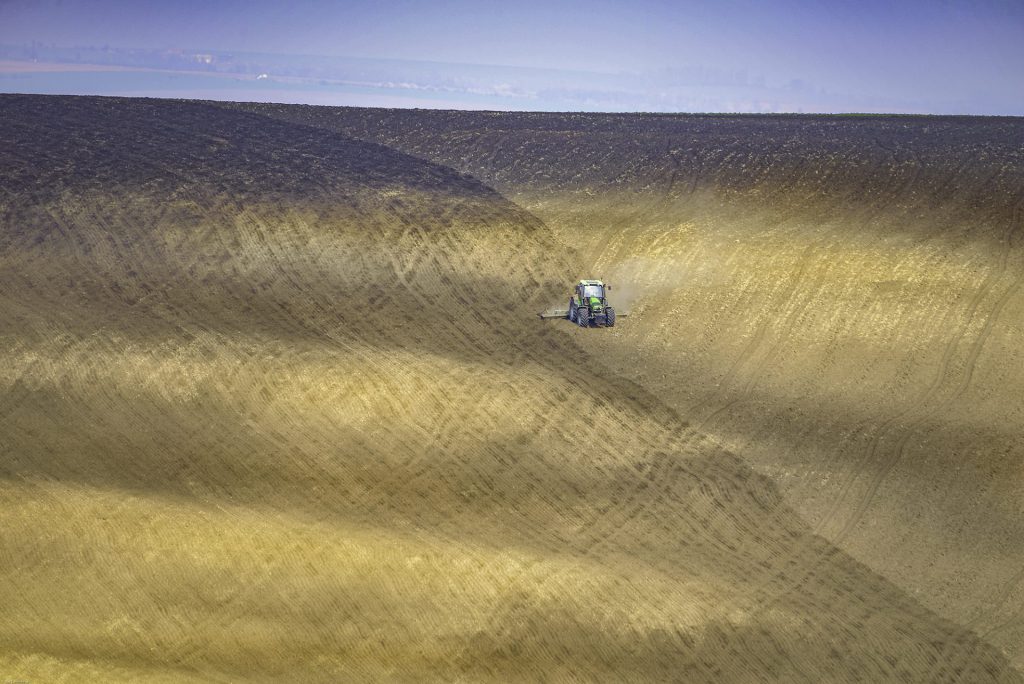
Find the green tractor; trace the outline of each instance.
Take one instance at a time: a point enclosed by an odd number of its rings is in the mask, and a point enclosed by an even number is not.
[[[616,318],[615,310],[607,303],[606,292],[611,290],[611,286],[606,286],[601,280],[580,280],[576,286],[574,294],[569,300],[568,319],[582,327],[589,327],[591,324],[610,327],[614,326]]]
[[[601,280],[580,280],[576,286],[573,296],[569,300],[569,308],[564,310],[551,310],[538,314],[541,319],[567,319],[582,327],[589,327],[593,324],[604,327],[611,327],[615,325],[616,317],[624,317],[628,314],[622,312],[617,314],[607,301],[606,292],[611,290],[611,285],[606,286]]]

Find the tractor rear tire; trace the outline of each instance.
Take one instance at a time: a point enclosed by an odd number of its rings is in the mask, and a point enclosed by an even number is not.
[[[606,327],[613,327],[615,324],[615,311],[611,308],[606,308]]]
[[[573,299],[570,299],[569,304],[569,308],[568,319],[572,322],[576,322],[577,316],[577,307],[576,307]]]

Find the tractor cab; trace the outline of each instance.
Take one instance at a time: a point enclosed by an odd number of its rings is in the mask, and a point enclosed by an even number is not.
[[[603,302],[605,298],[605,286],[601,281],[589,280],[583,280],[576,287],[576,293],[579,301],[596,299]]]
[[[575,298],[577,306],[587,306],[592,313],[603,309],[605,298],[605,286],[601,281],[595,280],[582,280],[576,285],[575,292]]]

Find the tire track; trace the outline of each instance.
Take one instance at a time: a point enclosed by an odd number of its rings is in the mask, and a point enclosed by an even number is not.
[[[960,384],[936,406],[925,409],[926,404],[934,398],[947,378],[952,349],[958,347],[965,335],[981,302],[1004,276],[1013,247],[1013,237],[1020,223],[1020,215],[1024,200],[1023,196],[1017,203],[1014,210],[1014,219],[1004,237],[1005,245],[997,269],[987,277],[982,286],[972,299],[961,331],[955,338],[955,345],[948,345],[941,364],[940,372],[924,397],[901,415],[906,415],[912,412],[922,412],[904,428],[892,454],[877,468],[865,495],[858,504],[853,514],[835,538],[841,542],[860,521],[877,492],[882,482],[902,458],[907,444],[917,429],[937,415],[941,414],[962,397],[970,383],[977,359],[987,341],[995,323],[1011,296],[1017,292],[1024,283],[1024,271],[1004,291],[985,316],[981,329],[971,342],[967,354]],[[883,436],[879,436],[872,443],[868,458],[873,463]],[[887,426],[895,424],[890,421]]]

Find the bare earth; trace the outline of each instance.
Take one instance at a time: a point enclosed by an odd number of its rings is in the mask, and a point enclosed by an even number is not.
[[[868,117],[702,117],[463,113],[0,95],[0,676],[31,681],[650,681],[741,682],[1024,681],[1024,226],[1024,123],[1019,119]],[[605,277],[630,317],[611,330],[582,330],[535,314],[562,304],[578,277]]]

